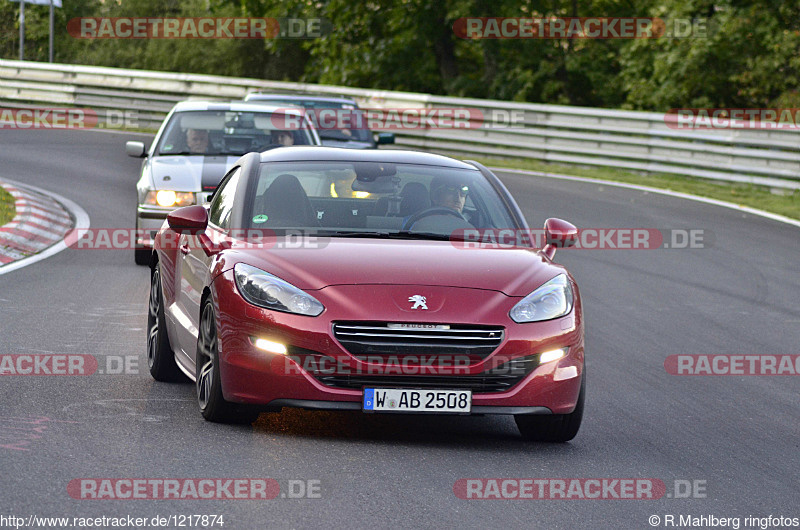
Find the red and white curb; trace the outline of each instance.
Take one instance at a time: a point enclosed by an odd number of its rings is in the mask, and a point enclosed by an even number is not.
[[[39,188],[2,178],[0,185],[15,198],[16,214],[12,221],[0,227],[0,275],[44,259],[65,249],[64,237],[74,228],[89,228],[89,218],[85,211],[75,203],[61,196]]]

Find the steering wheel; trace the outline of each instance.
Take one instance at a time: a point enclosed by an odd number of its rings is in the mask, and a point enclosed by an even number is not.
[[[448,215],[456,217],[466,222],[466,220],[462,214],[455,210],[447,207],[437,206],[422,210],[412,215],[403,225],[402,230],[407,231],[411,229],[416,222],[426,217],[437,215]]]

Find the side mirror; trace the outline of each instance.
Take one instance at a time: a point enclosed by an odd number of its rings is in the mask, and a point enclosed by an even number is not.
[[[565,248],[573,246],[576,243],[578,235],[578,230],[575,226],[568,222],[557,218],[548,218],[544,224],[544,228],[546,240],[546,244],[543,250],[544,254],[551,260],[554,256],[555,252],[557,248]]]
[[[393,144],[395,143],[395,137],[394,133],[378,133],[377,143],[378,145]]]
[[[206,230],[208,223],[208,213],[204,206],[195,205],[176,209],[167,215],[167,220],[171,229],[177,232],[188,232],[194,236]]]
[[[127,141],[125,147],[127,156],[138,158],[142,158],[145,157],[145,145],[143,142],[133,141]]]

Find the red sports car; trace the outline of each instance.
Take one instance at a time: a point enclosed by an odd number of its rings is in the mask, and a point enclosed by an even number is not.
[[[261,411],[280,411],[282,407],[333,410],[358,410],[368,413],[511,414],[525,439],[566,442],[575,436],[581,423],[585,390],[583,316],[578,287],[564,267],[551,262],[556,248],[574,243],[576,227],[555,218],[545,222],[546,244],[500,245],[476,244],[475,234],[529,232],[523,214],[501,182],[481,164],[426,153],[402,151],[361,151],[321,147],[294,147],[247,154],[237,161],[221,182],[208,207],[190,206],[173,211],[156,237],[153,253],[148,326],[148,362],[151,374],[159,382],[188,377],[196,382],[199,409],[207,421],[252,422]]]

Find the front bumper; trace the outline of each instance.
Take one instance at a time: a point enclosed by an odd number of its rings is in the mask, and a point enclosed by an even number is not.
[[[218,315],[226,315],[217,322],[220,345],[220,372],[224,397],[227,401],[262,405],[276,409],[284,406],[328,410],[360,410],[364,390],[338,387],[322,383],[323,378],[295,359],[294,352],[317,354],[334,359],[352,374],[376,374],[377,364],[360,361],[345,349],[332,332],[332,321],[363,319],[363,313],[348,313],[348,308],[337,308],[335,318],[331,307],[318,317],[308,317],[272,311],[254,306],[244,301],[236,289],[231,271],[227,271],[212,283],[212,292]],[[516,324],[507,317],[485,324],[505,326],[505,334],[502,341],[492,354],[459,368],[435,367],[435,377],[481,376],[507,362],[557,348],[568,347],[568,354],[561,359],[533,367],[511,387],[502,391],[482,392],[473,391],[472,414],[565,414],[574,411],[579,395],[584,363],[583,326],[580,305],[576,303],[576,309],[568,316],[550,321],[523,325]],[[389,376],[392,370],[377,371],[383,374],[371,378],[370,387],[418,388],[414,383],[403,384],[403,374]],[[254,336],[287,345],[290,357],[258,350],[252,343]]]
[[[299,408],[310,410],[343,411],[359,411],[363,409],[360,401],[356,402],[302,400],[296,399],[278,399],[270,402],[269,407],[275,409],[284,407]],[[492,414],[519,415],[523,414],[540,415],[548,415],[553,414],[551,410],[545,407],[510,407],[488,406],[473,406],[470,414],[475,415]]]
[[[147,248],[152,249],[155,236],[162,226],[168,215],[173,209],[156,208],[139,206],[137,209],[137,218],[136,222],[138,231],[136,241],[137,246],[141,246]]]

